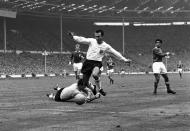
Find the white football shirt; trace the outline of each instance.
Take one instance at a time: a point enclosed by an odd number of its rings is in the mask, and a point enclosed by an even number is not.
[[[126,58],[122,56],[119,52],[112,48],[110,45],[103,41],[101,44],[98,44],[96,39],[94,38],[87,38],[79,36],[73,36],[73,39],[77,42],[85,44],[88,44],[89,46],[88,50],[87,51],[86,59],[91,60],[98,61],[102,61],[102,59],[104,56],[106,52],[112,53],[113,54],[122,60],[124,60],[125,62]]]

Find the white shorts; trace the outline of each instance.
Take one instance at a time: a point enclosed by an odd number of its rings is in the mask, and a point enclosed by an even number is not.
[[[152,66],[153,70],[153,73],[159,74],[162,73],[164,74],[167,73],[167,70],[163,62],[154,62]]]
[[[183,72],[182,68],[178,68],[178,72],[181,73]]]
[[[83,69],[82,68],[82,63],[73,63],[73,70],[76,71]]]
[[[114,69],[109,69],[108,71],[107,69],[107,74],[113,73],[114,71]]]
[[[126,73],[125,71],[121,71],[120,74],[122,75]]]

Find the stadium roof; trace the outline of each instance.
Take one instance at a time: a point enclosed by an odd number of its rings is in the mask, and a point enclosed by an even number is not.
[[[119,19],[124,18],[128,20],[180,20],[190,20],[190,0],[1,0],[0,4],[0,8],[4,9],[15,10],[20,14],[51,16],[56,16],[61,15],[64,17],[75,17],[91,19],[91,18],[106,19]]]

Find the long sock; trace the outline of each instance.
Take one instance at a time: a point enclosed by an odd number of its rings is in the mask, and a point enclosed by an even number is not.
[[[180,72],[180,77],[182,80],[182,74]]]
[[[154,86],[154,93],[157,93],[158,82],[157,84],[155,81]]]
[[[95,80],[96,88],[97,86],[100,91],[101,88],[101,84],[100,80]]]
[[[170,84],[169,83],[165,83],[166,87],[168,91],[172,89],[170,89]]]

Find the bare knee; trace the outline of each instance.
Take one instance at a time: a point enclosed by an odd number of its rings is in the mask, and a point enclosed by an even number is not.
[[[93,71],[92,75],[95,80],[95,81],[99,80],[100,75],[100,71],[99,67],[95,67],[93,70]]]

